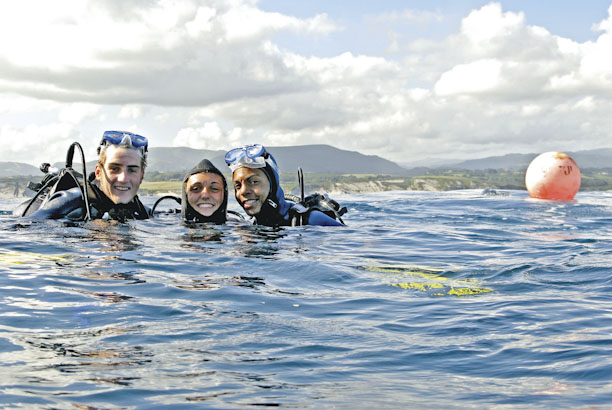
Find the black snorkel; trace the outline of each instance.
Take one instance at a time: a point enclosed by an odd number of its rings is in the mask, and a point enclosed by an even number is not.
[[[72,172],[67,172],[73,170],[72,165],[74,153],[74,148],[78,146],[81,156],[82,166],[83,183],[83,187],[82,196],[84,204],[85,216],[84,221],[91,220],[91,216],[90,207],[88,196],[89,196],[88,189],[88,184],[85,179],[87,175],[86,170],[85,158],[83,150],[81,146],[78,142],[73,142],[70,146],[67,153],[66,162],[65,173],[69,173],[72,177],[77,185],[78,187],[78,180],[74,176]]]

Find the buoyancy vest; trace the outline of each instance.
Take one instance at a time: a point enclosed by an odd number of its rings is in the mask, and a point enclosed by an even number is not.
[[[292,195],[287,195],[287,199],[294,201],[295,205],[291,207],[291,226],[314,225],[345,225],[341,217],[347,212],[347,207],[340,207],[339,203],[334,200],[329,198],[326,194],[322,194],[314,193],[301,199]]]
[[[334,226],[345,225],[340,216],[347,212],[346,206],[341,208],[337,202],[330,199],[325,195],[315,193],[304,198],[303,195],[303,173],[300,167],[298,170],[298,178],[303,199],[292,195],[285,195],[280,185],[280,178],[276,170],[268,164],[265,168],[261,168],[268,178],[270,185],[270,192],[259,213],[255,216],[257,224],[269,226],[286,226],[319,225]]]

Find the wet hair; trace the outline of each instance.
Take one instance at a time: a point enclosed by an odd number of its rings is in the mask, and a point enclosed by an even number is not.
[[[143,173],[147,165],[146,156],[142,155],[142,151],[139,148],[126,145],[113,145],[118,148],[130,150],[134,150],[138,152],[141,158],[141,166]],[[98,164],[102,167],[104,167],[106,160],[106,156],[107,146],[105,146],[103,150],[102,148],[99,153]]]

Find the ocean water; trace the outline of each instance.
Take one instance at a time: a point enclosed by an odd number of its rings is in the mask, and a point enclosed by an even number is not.
[[[476,190],[444,192],[393,192],[335,197],[350,209],[343,228],[311,227],[272,229],[243,224],[189,229],[180,225],[175,216],[121,224],[106,220],[71,225],[57,221],[32,222],[1,214],[0,220],[0,408],[74,409],[143,408],[441,408],[445,409],[608,408],[612,405],[612,192],[580,192],[573,203],[528,200],[526,192],[510,191],[507,195],[487,196]],[[16,201],[1,200],[0,210],[11,210]]]

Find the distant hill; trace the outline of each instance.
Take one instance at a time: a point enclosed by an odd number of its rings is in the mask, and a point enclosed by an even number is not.
[[[507,154],[503,156],[488,157],[479,159],[467,160],[453,164],[445,167],[455,169],[479,170],[492,169],[506,169],[511,170],[526,169],[530,163],[538,154]],[[441,168],[445,166],[440,166],[437,168]]]
[[[491,169],[526,170],[531,161],[539,154],[511,154],[464,161],[448,160],[446,164],[439,160],[432,161],[428,166],[425,160],[418,161],[419,167],[402,167],[393,162],[374,155],[366,155],[353,151],[342,150],[328,145],[305,145],[299,146],[266,147],[274,155],[282,172],[294,172],[299,166],[306,172],[338,174],[357,174],[422,175],[436,173],[438,169],[451,169],[482,170]],[[191,168],[204,158],[208,158],[223,172],[230,172],[224,161],[225,150],[201,150],[183,147],[156,147],[150,149],[148,161],[148,171],[167,172],[184,172]],[[603,149],[568,152],[576,161],[581,169],[612,168],[612,147]],[[13,162],[0,162],[0,177],[33,175],[39,177],[43,175],[37,168],[29,164]],[[94,170],[95,159],[87,162],[88,173]],[[74,162],[73,167],[80,172],[81,166]],[[63,163],[58,162],[53,166],[62,167]]]
[[[224,162],[224,157],[225,151],[219,150],[203,150],[184,147],[153,147],[149,149],[147,170],[161,172],[181,172],[189,170],[201,160],[205,158],[210,160],[222,171],[227,167]]]
[[[365,155],[358,152],[343,150],[327,145],[304,145],[306,146],[282,147],[269,147],[269,151],[273,154],[281,170],[296,170],[299,166],[306,172],[332,173],[339,174],[402,174],[407,171],[395,163],[375,155]]]
[[[353,151],[342,150],[328,145],[306,145],[302,146],[266,147],[273,154],[282,172],[295,172],[299,166],[306,172],[312,172],[338,174],[385,174],[396,175],[405,174],[406,170],[395,163],[374,155],[366,155]],[[230,170],[224,162],[225,150],[201,150],[183,147],[154,147],[149,150],[147,171],[168,172],[185,172],[193,167],[203,158],[207,158],[223,172]],[[24,167],[18,169],[16,163],[6,163],[0,162],[0,177],[15,175],[43,175],[37,168],[27,164],[18,164]],[[87,161],[87,169],[88,173],[94,170],[95,160]],[[72,167],[80,172],[81,165],[75,162]],[[52,165],[58,167],[63,167],[65,163],[59,162]],[[15,173],[8,173],[9,168]],[[3,172],[6,167],[7,172]]]
[[[580,168],[612,168],[612,148],[607,148],[603,149],[591,150],[584,151],[580,151],[573,153],[568,153],[577,163]]]
[[[533,159],[540,154],[532,153],[530,154],[508,154],[503,156],[485,157],[487,158],[469,160],[461,162],[453,162],[452,165],[442,166],[436,168],[443,168],[475,170],[496,169],[519,170],[526,170]],[[565,152],[573,158],[581,169],[612,168],[612,148],[603,148],[603,149],[579,151],[573,152]]]
[[[16,162],[0,162],[0,177],[23,176],[40,175],[41,171],[36,167],[29,164],[22,163]]]
[[[295,171],[299,166],[306,172],[313,172],[337,174],[403,174],[407,171],[395,163],[377,156],[361,154],[357,152],[338,149],[328,145],[307,145],[303,146],[277,147],[265,147],[268,151],[272,153],[278,164],[281,171]],[[229,170],[224,160],[226,151],[199,150],[188,148],[174,147],[163,148],[151,148],[149,154],[148,169],[152,171],[167,172],[185,171],[191,168],[204,158],[208,158],[214,165],[224,172]]]

